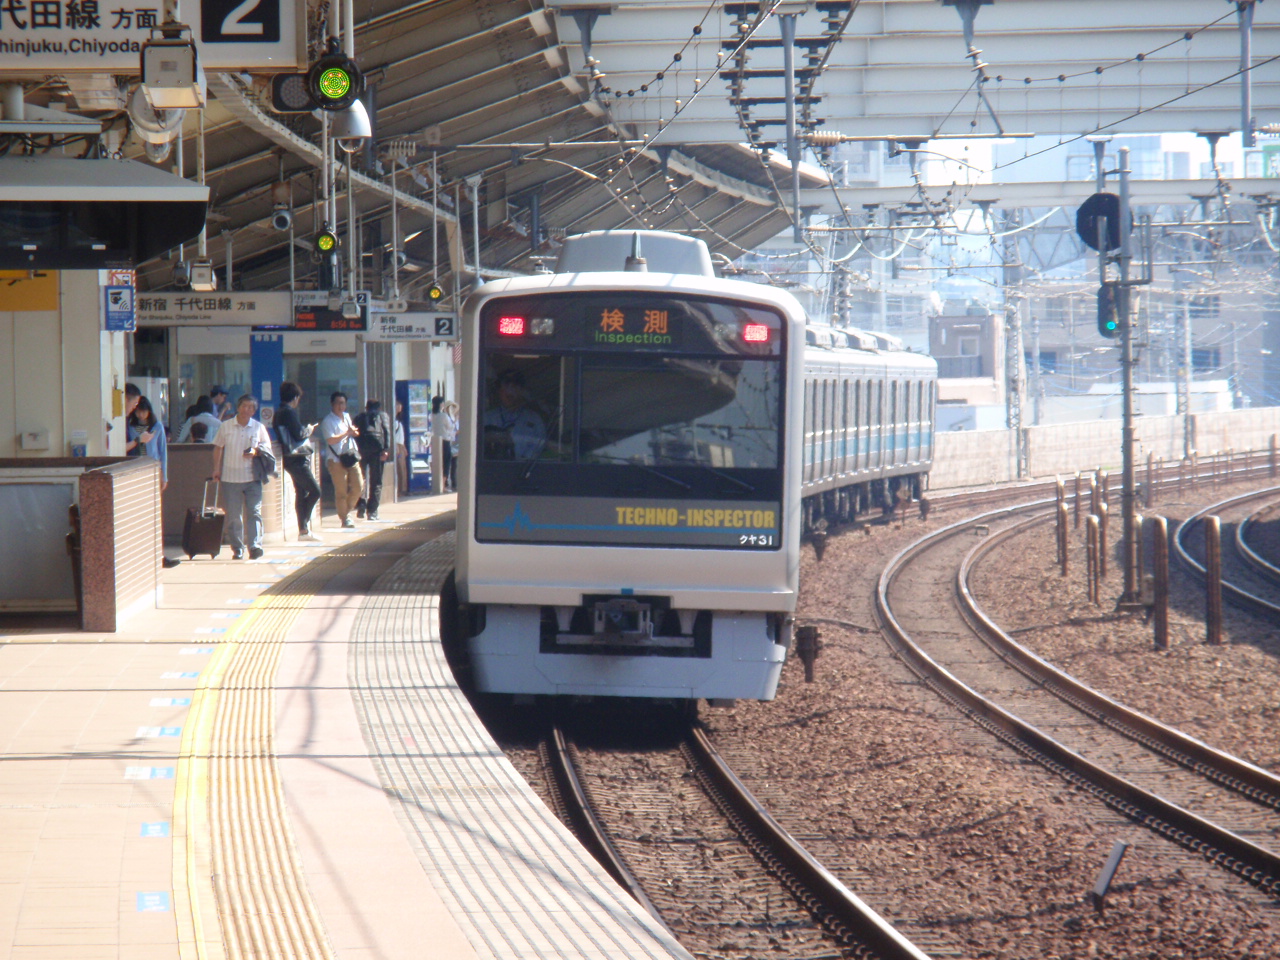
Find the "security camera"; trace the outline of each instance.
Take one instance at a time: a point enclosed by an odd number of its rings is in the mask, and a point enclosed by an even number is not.
[[[188,263],[184,261],[179,261],[173,265],[172,282],[175,287],[182,288],[187,288],[190,284],[190,272]]]
[[[348,154],[354,153],[363,148],[364,142],[372,136],[372,129],[368,114],[361,100],[355,100],[348,108],[334,114],[331,129],[331,133],[338,146]]]
[[[276,205],[274,208],[271,220],[272,227],[278,231],[283,232],[289,230],[293,222],[293,214],[286,206]]]
[[[192,290],[199,292],[210,292],[217,289],[217,280],[211,260],[206,258],[190,261],[190,283]]]
[[[362,316],[360,305],[353,300],[346,300],[341,305],[341,315],[344,319],[353,320],[358,320]]]

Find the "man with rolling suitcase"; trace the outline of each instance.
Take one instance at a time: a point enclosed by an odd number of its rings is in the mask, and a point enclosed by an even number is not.
[[[228,527],[233,559],[242,559],[247,543],[250,560],[263,557],[262,539],[263,531],[261,508],[263,483],[255,476],[254,460],[262,450],[270,451],[271,442],[265,426],[253,416],[257,410],[257,401],[252,395],[244,395],[238,399],[235,417],[223,423],[213,441],[213,480],[221,482],[224,490]]]
[[[208,554],[212,560],[220,554],[225,520],[225,512],[217,506],[220,485],[211,479],[205,482],[201,506],[188,508],[186,515],[182,537],[182,549],[191,560],[198,554]],[[212,484],[214,496],[210,500],[210,488]]]

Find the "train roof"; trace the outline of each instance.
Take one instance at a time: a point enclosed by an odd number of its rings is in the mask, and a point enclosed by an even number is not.
[[[906,350],[901,340],[890,335],[851,328],[837,328],[822,324],[809,323],[805,329],[806,344],[812,348],[808,357],[809,362],[820,362],[827,357],[832,363],[853,362],[884,364],[905,369],[936,370],[936,362],[932,357]]]
[[[566,237],[559,253],[554,273],[618,272],[649,272],[714,277],[715,273],[708,247],[703,240],[667,231],[643,230],[600,230]]]
[[[718,297],[752,301],[779,309],[797,326],[803,323],[805,316],[803,308],[793,295],[783,290],[744,281],[682,273],[603,271],[589,271],[576,273],[539,274],[526,277],[499,279],[482,284],[467,300],[468,309],[473,303],[489,297],[523,294],[629,289],[640,291],[658,291],[676,295]]]

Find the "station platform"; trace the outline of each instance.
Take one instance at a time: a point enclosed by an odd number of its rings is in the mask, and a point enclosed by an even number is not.
[[[138,614],[114,635],[64,631],[40,623],[0,629],[0,959],[33,960],[284,958],[688,958],[688,954],[617,887],[532,792],[478,722],[444,662],[437,629],[437,588],[452,565],[454,497],[442,495],[382,506],[383,523],[359,523],[356,530],[323,529],[325,544],[281,543],[257,561],[196,559],[164,572],[164,609]]]

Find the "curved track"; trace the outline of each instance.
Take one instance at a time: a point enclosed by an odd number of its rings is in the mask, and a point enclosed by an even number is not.
[[[1272,583],[1280,587],[1280,563],[1274,562],[1265,555],[1266,548],[1261,547],[1257,549],[1250,543],[1254,529],[1258,523],[1264,522],[1264,518],[1270,518],[1270,522],[1280,521],[1280,498],[1278,500],[1250,514],[1237,528],[1236,537],[1237,549],[1246,562]]]
[[[1205,574],[1203,537],[1195,544],[1191,533],[1208,516],[1217,515],[1224,526],[1234,526],[1233,536],[1222,536],[1222,594],[1235,605],[1259,616],[1271,623],[1280,623],[1280,571],[1247,544],[1247,530],[1256,517],[1271,507],[1280,496],[1280,487],[1272,487],[1218,502],[1206,507],[1189,517],[1180,525],[1174,538],[1174,550],[1181,563],[1203,581]],[[1256,501],[1262,499],[1270,501],[1266,508],[1256,509]]]
[[[973,603],[964,579],[979,549],[966,536],[983,527],[1011,533],[1026,524],[1025,507],[988,514],[949,526],[907,547],[884,569],[877,590],[877,610],[886,631],[905,661],[927,684],[1005,742],[1097,796],[1114,809],[1222,865],[1274,895],[1280,887],[1280,779],[1126,709],[1065,676],[1003,636]],[[1050,500],[1030,508],[1051,506]]]
[[[927,956],[911,944],[829,872],[776,822],[720,757],[702,731],[691,728],[675,750],[682,766],[693,771],[693,776],[759,866],[786,889],[801,910],[824,928],[827,941],[837,943],[842,955],[890,960],[927,960]],[[605,798],[593,798],[578,772],[579,754],[557,726],[548,735],[540,749],[556,788],[555,804],[566,821],[636,899],[665,924],[676,919],[662,916],[646,892],[646,887],[670,881],[657,873],[638,880],[621,855],[602,814]],[[623,802],[628,811],[645,810],[645,803]],[[733,868],[741,876],[744,868],[740,862]],[[810,940],[805,953],[811,953],[814,945]]]

